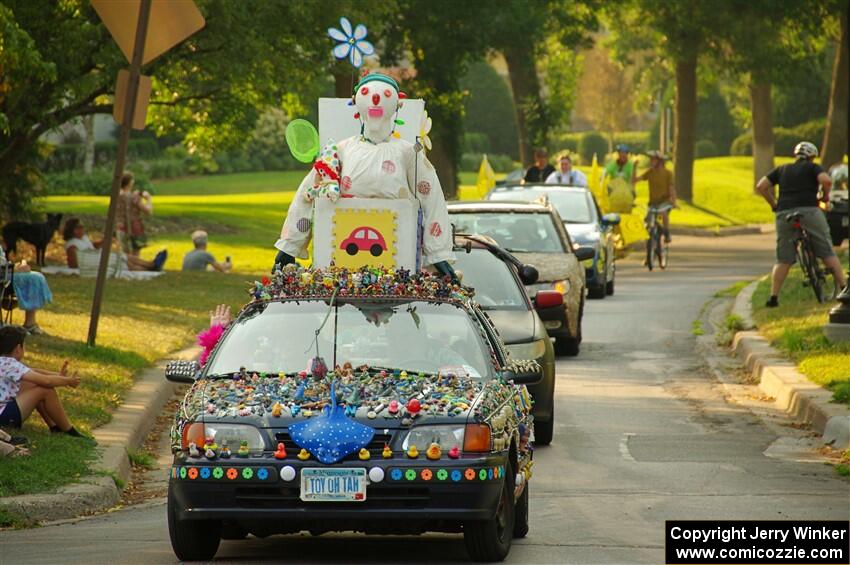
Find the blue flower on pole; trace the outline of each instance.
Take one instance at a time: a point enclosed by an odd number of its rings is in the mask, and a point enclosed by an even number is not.
[[[374,54],[375,50],[373,44],[365,39],[367,35],[367,29],[365,25],[360,24],[353,28],[349,20],[344,17],[340,17],[340,29],[334,28],[328,28],[328,35],[334,40],[338,42],[332,51],[333,55],[340,60],[349,58],[350,62],[355,68],[359,68],[363,62],[363,57]]]

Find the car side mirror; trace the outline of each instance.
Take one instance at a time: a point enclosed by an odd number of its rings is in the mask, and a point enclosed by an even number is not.
[[[536,309],[543,309],[557,307],[563,305],[563,296],[560,292],[553,290],[542,290],[537,292],[534,298],[534,304]]]
[[[602,220],[603,225],[608,226],[615,226],[621,223],[621,218],[619,214],[615,213],[609,213],[602,216],[601,220]]]
[[[519,269],[519,276],[521,281],[524,285],[528,285],[535,284],[539,278],[539,272],[533,265],[523,264]]]
[[[538,383],[542,380],[543,376],[542,368],[538,362],[534,360],[513,360],[502,373],[503,376],[506,380],[515,384],[534,384]]]
[[[578,260],[582,261],[594,258],[595,253],[594,248],[585,246],[582,246],[575,249],[575,254]]]
[[[165,373],[166,380],[177,383],[194,383],[201,369],[200,365],[197,361],[177,360],[167,362]]]

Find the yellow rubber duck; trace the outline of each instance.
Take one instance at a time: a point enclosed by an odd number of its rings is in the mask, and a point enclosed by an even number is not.
[[[363,448],[359,451],[358,455],[359,459],[365,461],[370,459],[371,455],[368,449],[364,448]]]
[[[438,443],[431,443],[426,452],[426,457],[430,460],[439,460],[441,457],[441,449]]]
[[[297,455],[298,459],[305,461],[309,459],[311,455],[310,454],[306,449],[302,448],[300,452]]]
[[[413,459],[418,458],[419,454],[417,447],[415,445],[411,445],[407,451],[407,455],[408,457]]]
[[[386,442],[382,452],[382,454],[383,458],[388,459],[392,458],[393,456],[393,452],[392,450]]]
[[[280,417],[282,413],[282,408],[281,403],[277,402],[273,405],[272,410],[272,416],[275,417]]]

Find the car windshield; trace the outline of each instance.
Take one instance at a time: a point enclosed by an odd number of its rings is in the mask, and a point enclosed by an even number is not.
[[[474,248],[468,253],[462,251],[456,252],[455,270],[461,272],[463,285],[475,288],[475,298],[483,309],[499,309],[522,310],[528,309],[524,291],[518,284],[511,271],[512,267],[494,255],[487,249]]]
[[[596,211],[587,192],[571,190],[551,190],[535,188],[515,189],[503,191],[495,191],[489,196],[489,200],[502,201],[532,202],[547,197],[551,205],[556,209],[562,220],[566,223],[592,223],[597,221]]]
[[[557,253],[563,253],[565,250],[551,215],[544,212],[529,213],[505,211],[484,211],[480,212],[451,212],[451,219],[457,232],[490,236],[502,247],[512,252]]]
[[[250,371],[280,373],[292,373],[307,369],[313,357],[321,356],[329,367],[349,362],[355,367],[365,365],[416,372],[463,371],[476,379],[492,374],[489,350],[479,329],[466,311],[454,304],[418,302],[401,303],[344,301],[337,300],[333,307],[329,305],[330,300],[274,302],[262,305],[240,317],[226,335],[208,365],[207,374],[226,374],[238,371],[243,367]]]

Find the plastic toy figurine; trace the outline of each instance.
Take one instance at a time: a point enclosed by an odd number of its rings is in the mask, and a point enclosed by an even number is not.
[[[405,97],[394,79],[381,73],[372,73],[364,76],[357,85],[353,96],[354,118],[361,122],[361,133],[326,145],[319,153],[309,174],[304,178],[293,199],[275,247],[280,250],[274,264],[276,268],[308,257],[307,247],[312,236],[313,201],[318,198],[326,198],[333,202],[342,197],[416,200],[421,210],[422,265],[433,265],[439,273],[456,277],[449,263],[454,260],[451,229],[444,196],[435,168],[427,159],[421,146],[398,138],[394,128],[400,123],[397,116]],[[427,147],[431,142],[423,139]]]
[[[358,458],[363,461],[368,461],[371,457],[369,450],[364,447],[365,448],[361,448],[358,454]]]
[[[280,417],[282,413],[282,408],[281,403],[277,402],[273,405],[272,410],[272,416],[275,417]]]
[[[430,444],[430,445],[426,451],[426,457],[430,460],[439,460],[442,454],[441,449],[438,443],[435,442]]]
[[[407,456],[412,459],[418,458],[419,454],[419,452],[416,446],[417,445],[411,445],[408,450],[407,452]]]
[[[286,458],[286,451],[283,443],[278,443],[277,448],[277,449],[274,453],[275,460],[276,459],[281,460]]]
[[[303,447],[297,455],[298,459],[305,461],[309,459],[310,459],[310,453],[305,449]]]
[[[458,459],[460,456],[460,450],[458,446],[454,446],[449,450],[448,454],[449,458],[454,459]]]
[[[393,457],[393,452],[388,443],[385,443],[382,453],[382,457],[386,459],[389,459]]]
[[[249,457],[250,453],[247,440],[243,440],[240,444],[240,446],[237,451],[237,457],[244,458]]]
[[[228,459],[232,456],[231,451],[227,444],[227,440],[222,440],[222,444],[221,449],[219,453],[219,457],[223,459]]]
[[[194,442],[190,442],[188,446],[189,457],[194,458],[200,458],[201,454],[197,447],[197,446]]]

